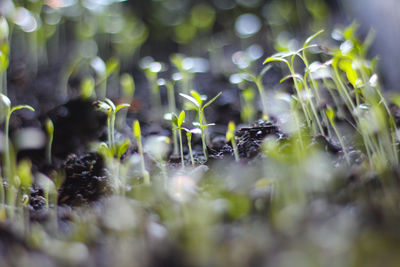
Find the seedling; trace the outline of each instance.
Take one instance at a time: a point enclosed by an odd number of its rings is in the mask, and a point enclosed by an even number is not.
[[[305,51],[309,49],[318,46],[316,45],[310,45],[310,42],[316,37],[324,31],[320,31],[306,39],[302,47],[296,51],[292,51],[284,52],[277,53],[267,58],[264,62],[264,64],[271,62],[282,62],[286,64],[289,70],[289,74],[280,81],[282,82],[288,79],[292,79],[293,81],[297,96],[307,123],[307,127],[312,127],[312,121],[316,121],[318,129],[314,131],[316,132],[319,130],[320,133],[324,135],[324,131],[319,117],[315,106],[312,99],[313,94],[311,92],[307,83],[307,71],[304,78],[295,71],[294,65],[294,61],[297,56],[303,61],[308,69],[308,61],[305,55]],[[309,111],[309,105],[310,107],[312,112]],[[316,92],[315,88],[314,94],[318,94]]]
[[[122,104],[115,106],[113,102],[109,99],[107,98],[103,101],[97,101],[93,103],[101,110],[107,113],[107,117],[108,139],[108,146],[114,156],[115,156],[117,152],[115,140],[115,121],[117,112],[124,108],[131,106],[128,104]]]
[[[174,113],[172,119],[172,120],[174,127],[178,130],[180,147],[180,153],[182,168],[184,167],[183,147],[182,142],[182,125],[185,119],[185,112],[183,111],[181,111],[178,118]]]
[[[198,93],[196,91],[192,90],[191,92],[191,96],[184,94],[180,93],[181,96],[190,101],[190,105],[187,106],[188,109],[191,109],[196,111],[198,115],[199,121],[200,122],[194,122],[193,125],[200,128],[202,132],[202,137],[203,153],[206,159],[207,160],[208,160],[208,156],[206,140],[206,132],[205,134],[206,127],[214,125],[213,123],[209,124],[207,124],[206,119],[204,113],[204,109],[213,103],[222,93],[222,92],[219,93],[213,98],[204,104],[204,100],[206,100],[206,98],[202,96]]]
[[[47,119],[45,123],[45,126],[48,137],[48,141],[46,149],[46,157],[48,164],[50,164],[52,163],[51,154],[53,140],[54,132],[54,126],[52,121],[50,120],[52,119]]]
[[[235,138],[235,123],[232,121],[231,120],[228,124],[228,128],[226,134],[226,138],[227,142],[231,142],[234,153],[235,161],[239,162],[239,160],[240,160],[237,146]]]
[[[133,124],[133,134],[138,144],[138,150],[140,157],[141,161],[141,165],[142,175],[144,180],[144,184],[146,185],[150,185],[150,177],[148,172],[145,167],[144,156],[142,142],[141,135],[141,131],[140,124],[138,120],[135,120]]]
[[[11,102],[9,98],[3,94],[0,94],[1,100],[5,107],[5,115],[6,113],[5,122],[5,128],[4,132],[5,136],[4,151],[4,169],[3,167],[4,176],[7,180],[9,187],[7,197],[7,203],[13,204],[15,200],[15,192],[19,186],[19,182],[15,172],[15,168],[13,168],[12,163],[12,159],[15,153],[13,153],[9,139],[9,128],[10,118],[13,112],[18,110],[25,109],[33,111],[35,110],[32,107],[27,105],[18,105],[11,108]],[[3,204],[5,200],[5,192],[2,178],[0,178],[0,200]],[[12,208],[9,211],[10,217],[13,217],[14,212]],[[10,206],[13,207],[13,205]]]
[[[109,59],[106,63],[99,57],[95,57],[91,62],[91,67],[95,70],[97,77],[96,81],[96,85],[99,89],[97,94],[98,98],[103,99],[105,99],[107,94],[107,81],[109,76],[118,70],[119,66],[119,62],[117,59],[113,58]]]
[[[176,116],[174,113],[167,113],[165,114],[164,115],[164,119],[171,122],[172,135],[173,143],[173,153],[174,155],[178,154],[178,138],[176,132],[176,128],[173,119],[174,114]]]

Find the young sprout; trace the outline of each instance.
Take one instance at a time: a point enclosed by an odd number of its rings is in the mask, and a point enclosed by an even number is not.
[[[53,140],[54,132],[54,126],[52,120],[48,118],[45,123],[45,126],[48,137],[48,141],[46,149],[46,157],[48,164],[50,164],[52,163],[51,154]]]
[[[332,127],[338,139],[343,151],[346,160],[348,164],[350,164],[350,160],[348,155],[347,150],[343,141],[343,139],[339,132],[335,122],[335,112],[332,107],[328,106],[326,110],[326,114],[330,124]]]
[[[201,129],[197,128],[191,129],[191,130],[184,128],[183,128],[186,132],[187,139],[189,151],[192,165],[194,166],[195,165],[194,160],[192,149],[191,143],[191,139],[193,134],[201,134]]]
[[[97,75],[96,86],[99,87],[99,91],[97,95],[100,99],[105,99],[107,94],[107,80],[109,76],[118,70],[119,66],[119,62],[117,59],[113,58],[109,59],[106,63],[99,57],[95,57],[91,62],[91,66],[95,71]]]
[[[200,128],[202,132],[202,137],[203,153],[206,159],[207,160],[208,160],[208,156],[206,140],[206,132],[205,134],[206,127],[214,125],[213,123],[209,124],[206,123],[206,119],[204,113],[204,109],[213,103],[222,93],[222,92],[219,93],[213,98],[209,101],[205,103],[204,104],[205,97],[201,96],[200,94],[193,90],[190,92],[191,96],[189,95],[180,93],[181,96],[190,101],[188,106],[186,107],[189,109],[195,110],[198,114],[199,122],[194,122],[193,125]]]
[[[93,103],[101,110],[107,113],[107,117],[108,139],[108,144],[109,148],[111,151],[113,156],[115,156],[117,152],[117,147],[115,141],[115,121],[117,112],[121,110],[123,108],[131,106],[128,104],[122,104],[115,106],[113,102],[109,99],[107,98],[103,101],[97,101]]]
[[[138,143],[138,151],[140,156],[141,162],[142,176],[143,174],[144,184],[146,185],[150,185],[150,179],[148,171],[145,168],[144,156],[142,142],[141,135],[141,131],[140,124],[138,120],[135,120],[133,124],[133,134]]]
[[[4,154],[5,162],[5,168],[6,178],[12,179],[9,175],[11,174],[11,172],[10,151],[9,130],[9,126],[10,118],[13,112],[19,110],[23,109],[27,109],[34,112],[34,108],[28,105],[19,105],[12,107],[11,106],[11,102],[9,98],[5,95],[0,93],[0,97],[2,102],[6,109],[5,126],[4,130],[5,138],[5,150]]]
[[[180,146],[180,154],[182,167],[184,167],[183,147],[182,142],[182,125],[185,119],[185,112],[183,111],[182,110],[178,117],[174,114],[173,113],[172,121],[174,125],[174,127],[178,130]]]
[[[231,142],[234,153],[235,161],[239,162],[239,160],[240,160],[237,146],[235,138],[235,123],[232,121],[231,120],[228,124],[228,128],[226,134],[226,138],[227,142]]]

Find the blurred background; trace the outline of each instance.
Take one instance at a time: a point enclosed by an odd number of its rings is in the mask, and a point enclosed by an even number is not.
[[[97,56],[105,60],[115,56],[121,60],[121,69],[131,72],[137,72],[139,60],[148,55],[157,60],[167,62],[171,54],[177,52],[196,57],[210,58],[210,69],[214,77],[221,77],[233,72],[232,56],[238,51],[247,51],[260,67],[263,59],[276,51],[282,51],[294,48],[309,35],[325,28],[325,37],[335,29],[341,29],[355,21],[360,25],[359,34],[365,38],[372,29],[376,33],[371,52],[371,56],[379,55],[382,78],[386,88],[396,90],[400,80],[396,67],[400,56],[397,51],[400,39],[399,18],[397,14],[400,4],[397,0],[208,0],[150,0],[146,1],[90,0],[0,0],[0,13],[13,23],[10,28],[11,56],[10,79],[19,79],[23,72],[29,72],[29,77],[34,77],[44,71],[49,78],[49,72],[65,72],[72,68],[79,59],[89,59]],[[59,75],[53,74],[56,83],[61,83]],[[330,46],[326,40],[324,45]],[[70,86],[74,86],[72,78]]]

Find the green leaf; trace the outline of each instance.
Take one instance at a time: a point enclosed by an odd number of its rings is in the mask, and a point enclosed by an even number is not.
[[[97,149],[97,153],[103,156],[103,158],[108,159],[114,158],[113,157],[113,153],[111,149],[110,149],[106,143],[102,142],[98,145]]]
[[[319,31],[306,39],[306,41],[304,43],[303,48],[307,47],[310,42],[315,38],[324,32],[324,30],[321,30]]]
[[[180,127],[181,127],[184,121],[185,117],[185,111],[184,113],[183,109],[179,115],[177,122],[177,126]]]
[[[192,137],[192,133],[190,131],[186,131],[186,135],[189,142],[190,142],[190,141]]]
[[[274,57],[270,57],[266,59],[263,63],[264,64],[271,62],[283,62],[287,64],[289,64],[287,60],[283,58]]]
[[[349,81],[353,86],[354,87],[356,87],[356,82],[358,78],[358,74],[357,73],[352,66],[352,61],[348,59],[344,59],[339,62],[339,68],[340,68],[345,72],[347,77]]]
[[[228,124],[226,135],[226,139],[228,142],[232,140],[235,136],[235,123],[232,121],[231,120]]]
[[[172,113],[172,122],[174,126],[178,126],[178,118],[176,114]]]
[[[195,98],[186,94],[180,93],[179,95],[190,101],[192,103],[198,108],[200,108],[200,105]]]
[[[202,125],[201,128],[204,132],[204,129],[210,126],[214,126],[216,124],[214,123],[210,123],[208,124]]]
[[[119,68],[119,63],[118,59],[114,58],[112,58],[108,60],[106,64],[106,75],[108,76],[114,72]]]
[[[202,106],[203,100],[201,95],[197,92],[193,90],[189,92],[191,93],[191,94],[195,99],[199,105],[200,106]]]
[[[141,137],[141,131],[140,124],[138,120],[135,120],[133,124],[133,130],[134,136],[136,139],[140,139]]]
[[[202,108],[203,111],[207,106],[208,106],[214,102],[222,93],[223,92],[219,92],[216,96],[206,103]]]
[[[126,104],[121,104],[117,105],[115,109],[115,113],[116,113],[123,108],[127,108],[130,107],[130,104],[128,104],[124,103]]]
[[[117,156],[119,160],[125,152],[126,152],[129,147],[131,143],[129,139],[125,139],[117,148]]]
[[[192,125],[197,127],[201,127],[202,125],[198,122],[192,122]]]
[[[333,125],[335,124],[334,120],[335,116],[335,113],[332,107],[328,106],[325,112],[326,112],[326,114],[332,126]]]

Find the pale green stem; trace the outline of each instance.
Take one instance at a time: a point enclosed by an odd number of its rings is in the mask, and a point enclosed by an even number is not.
[[[181,163],[183,169],[184,167],[184,163],[183,150],[182,139],[181,128],[178,128],[179,137],[180,147],[180,151]]]

